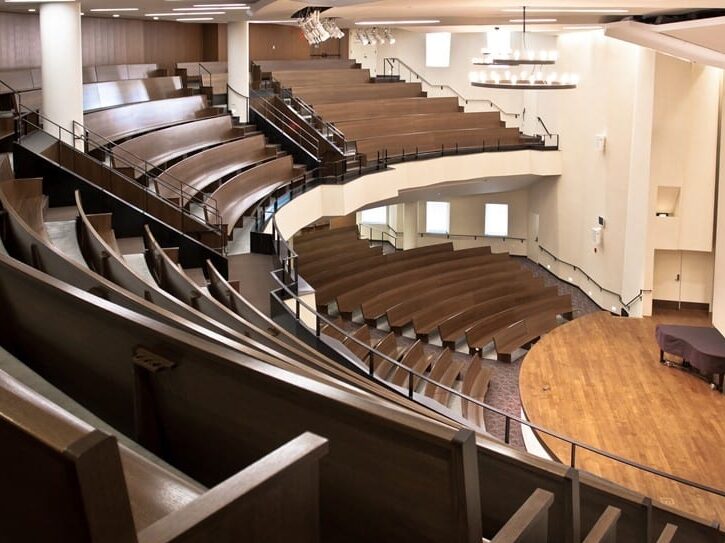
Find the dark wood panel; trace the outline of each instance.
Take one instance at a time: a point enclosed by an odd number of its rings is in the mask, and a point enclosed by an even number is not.
[[[82,17],[82,52],[84,65],[128,64],[149,62],[170,66],[179,61],[202,61],[204,53],[203,26],[217,26],[165,21],[152,21],[90,17]],[[37,14],[21,14],[0,12],[0,70],[41,66],[39,19]],[[223,52],[226,58],[226,32],[224,27]],[[223,44],[220,38],[217,44]]]
[[[331,39],[324,43],[317,46],[310,46],[299,28],[285,25],[250,24],[250,60],[303,60],[319,56],[339,56],[343,58],[348,58],[348,40],[347,33],[342,40]]]

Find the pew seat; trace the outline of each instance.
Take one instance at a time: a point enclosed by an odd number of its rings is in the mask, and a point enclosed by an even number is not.
[[[454,384],[460,377],[465,366],[463,362],[454,358],[454,352],[445,348],[439,355],[433,364],[433,368],[430,375],[432,382],[427,382],[423,393],[429,397],[434,399],[443,405],[448,405],[450,398],[450,392],[433,383],[438,383],[451,389]]]
[[[382,84],[368,83],[364,84],[341,85],[328,87],[306,86],[291,87],[292,93],[314,107],[320,104],[338,102],[343,95],[347,101],[393,98],[416,97],[425,96],[420,83],[388,83]]]
[[[425,352],[422,342],[418,340],[406,351],[400,361],[404,366],[420,374],[424,374],[431,366],[438,363],[438,359],[434,353],[429,354]],[[410,386],[409,380],[411,375],[404,368],[400,367],[394,370],[389,380],[394,384],[398,386]],[[417,390],[420,384],[420,378],[414,377],[412,385],[412,390]]]
[[[152,166],[161,166],[181,157],[215,146],[246,137],[249,131],[249,126],[234,126],[231,115],[221,115],[159,130],[131,139],[113,148],[112,162],[115,168],[134,167],[134,176],[139,177],[144,174],[144,161]]]
[[[398,361],[405,350],[402,346],[398,345],[397,338],[393,333],[389,333],[374,345],[374,349],[389,358]],[[390,373],[397,368],[388,360],[373,353],[371,362],[375,376],[381,379],[387,379]]]
[[[493,374],[493,370],[487,366],[484,366],[482,361],[474,357],[466,370],[462,386],[462,393],[467,396],[477,399],[483,402]],[[484,409],[466,400],[462,400],[462,415],[468,420],[481,427],[484,427]]]
[[[405,97],[399,98],[360,100],[353,102],[341,101],[317,104],[314,111],[326,121],[331,122],[337,125],[344,122],[361,121],[366,121],[370,119],[383,119],[395,116],[426,114],[443,114],[458,113],[463,111],[456,97]],[[341,95],[340,100],[345,100]]]
[[[320,86],[362,84],[371,82],[370,70],[364,69],[358,69],[354,70],[343,68],[339,69],[313,70],[275,70],[271,73],[271,77],[285,88],[308,86]]]
[[[556,315],[550,311],[532,316],[517,322],[510,326],[498,332],[493,339],[498,359],[502,361],[510,362],[514,351],[529,344],[556,327]]]

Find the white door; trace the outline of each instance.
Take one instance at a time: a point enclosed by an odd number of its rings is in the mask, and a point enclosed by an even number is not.
[[[682,271],[682,253],[679,251],[657,250],[655,252],[654,267],[653,300],[661,300],[679,302],[681,301]]]

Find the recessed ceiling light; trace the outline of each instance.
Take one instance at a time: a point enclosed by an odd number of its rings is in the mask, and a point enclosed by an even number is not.
[[[531,23],[553,23],[557,22],[557,18],[527,18],[524,22]],[[510,23],[523,23],[525,19],[510,19]]]
[[[158,16],[154,16],[153,19],[154,20],[159,20],[159,17]]]
[[[215,19],[212,17],[196,17],[194,18],[177,18],[176,21],[184,22],[185,21],[189,22],[196,21],[210,21]]]
[[[112,15],[112,17],[117,18],[121,17],[120,16],[120,15],[116,13]]]
[[[29,7],[28,12],[36,12],[36,9],[34,8],[30,8]]]
[[[585,13],[608,14],[615,14],[628,13],[629,9],[613,8],[536,8],[526,7],[526,13]],[[521,12],[521,8],[507,8],[501,10],[502,12],[513,13]]]
[[[168,12],[166,13],[155,13],[145,14],[146,17],[167,17],[165,16],[177,17],[184,14],[177,12]],[[197,16],[206,15],[223,15],[226,13],[222,11],[210,11],[206,12],[196,12],[192,14]]]
[[[278,24],[291,23],[296,24],[301,20],[298,18],[294,19],[290,19],[272,20],[250,20],[249,23],[266,24]]]
[[[604,28],[601,26],[564,26],[563,29],[566,30],[598,30]]]
[[[196,12],[200,12],[211,9],[222,9],[226,11],[237,10],[247,10],[251,8],[247,7],[237,7],[215,6],[209,6],[207,7],[203,7],[181,8],[173,8],[173,11],[186,12],[190,12],[194,13]]]
[[[440,20],[401,20],[397,21],[362,21],[354,23],[359,26],[386,26],[403,25],[426,24],[435,24],[440,23]]]
[[[140,9],[138,8],[93,8],[95,9],[90,9],[91,12],[120,12],[137,11]]]

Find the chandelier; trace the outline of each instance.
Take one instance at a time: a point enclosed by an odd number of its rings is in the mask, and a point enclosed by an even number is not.
[[[343,31],[339,28],[334,20],[329,18],[321,18],[319,10],[315,10],[299,21],[299,26],[308,42],[313,45],[322,43],[332,38],[337,39],[342,39],[344,35]]]
[[[476,66],[484,66],[495,69],[488,71],[474,71],[469,74],[469,79],[472,86],[489,88],[506,89],[539,90],[572,89],[577,87],[579,80],[578,75],[565,73],[560,75],[555,72],[546,72],[544,67],[554,65],[558,59],[558,52],[544,50],[538,51],[527,48],[526,37],[526,7],[523,7],[523,31],[521,35],[522,49],[493,52],[487,48],[482,50],[483,58],[474,58],[472,63]],[[513,74],[511,70],[501,73],[500,69],[516,67],[517,66],[531,66]]]

